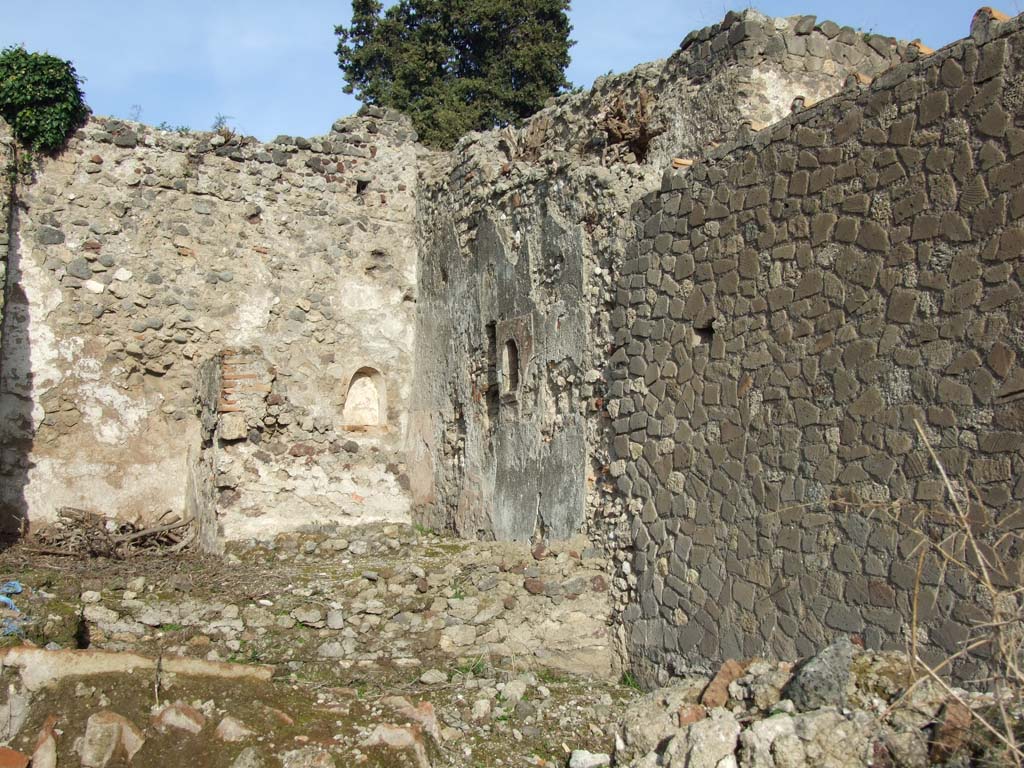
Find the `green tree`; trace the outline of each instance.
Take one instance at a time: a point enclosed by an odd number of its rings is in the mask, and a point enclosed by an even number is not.
[[[49,153],[61,148],[70,134],[84,123],[89,113],[80,87],[81,81],[71,63],[48,54],[27,52],[23,46],[13,46],[0,51],[0,113],[11,126],[15,136],[23,145],[34,151]]]
[[[464,133],[517,122],[540,109],[547,98],[569,87],[564,73],[569,61],[571,23],[568,18],[569,0],[400,0],[385,10],[379,0],[353,0],[351,26],[336,26],[338,63],[346,79],[345,89],[365,103],[399,109],[410,116],[423,142],[434,146],[451,147]]]

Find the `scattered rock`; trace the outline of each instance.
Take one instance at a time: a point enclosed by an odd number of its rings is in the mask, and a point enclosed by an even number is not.
[[[696,677],[686,679],[667,687],[649,693],[629,706],[622,718],[619,737],[622,746],[616,749],[616,761],[621,763],[649,753],[678,731],[678,712],[683,706],[696,704],[702,692],[707,686],[708,678]]]
[[[527,690],[527,683],[521,680],[513,680],[506,684],[502,692],[504,699],[515,704],[524,698]]]
[[[197,734],[203,729],[206,719],[198,710],[181,702],[176,702],[161,709],[158,714],[153,717],[153,726],[161,732],[165,732],[169,729],[175,729]]]
[[[260,752],[255,747],[248,747],[241,752],[232,764],[230,768],[266,768],[266,763]]]
[[[784,751],[790,754],[799,746],[795,731],[795,719],[785,714],[780,714],[752,723],[740,736],[741,747],[739,753],[740,764],[747,768],[776,768],[776,754],[781,756]],[[794,766],[800,763],[785,763]],[[791,747],[786,750],[787,743]],[[779,747],[774,747],[778,741]]]
[[[0,747],[0,768],[27,768],[30,761],[29,757],[15,750],[5,747]]]
[[[405,697],[388,697],[382,700],[382,704],[392,707],[397,714],[417,723],[422,727],[424,732],[440,745],[443,741],[433,704],[427,701],[423,701],[414,706]]]
[[[701,703],[706,707],[711,709],[725,706],[729,698],[729,685],[735,680],[742,676],[748,665],[731,659],[724,662],[715,676],[704,691],[701,697]]]
[[[968,742],[973,718],[969,709],[961,703],[951,698],[945,705],[935,727],[929,751],[929,757],[933,763],[944,763],[964,749]]]
[[[727,765],[736,766],[734,755],[741,730],[741,727],[732,714],[720,709],[712,711],[710,717],[681,729],[668,743],[662,756],[663,764],[667,768],[723,768]]]
[[[677,714],[677,719],[679,727],[684,727],[697,722],[707,717],[707,710],[703,705],[697,704],[685,704],[679,707]]]
[[[816,655],[807,660],[797,668],[785,691],[785,695],[792,700],[798,711],[807,711],[829,706],[842,706],[846,703],[847,689],[850,682],[852,660],[855,652],[855,647],[846,636],[839,638]]]
[[[246,740],[254,736],[255,732],[248,728],[239,720],[230,716],[225,716],[218,725],[215,731],[216,737],[225,742],[237,742]]]
[[[323,613],[320,608],[313,606],[305,606],[297,608],[291,612],[291,616],[297,621],[308,626],[316,627],[324,625],[324,620]]]
[[[346,654],[344,646],[341,642],[336,641],[332,641],[323,644],[317,648],[317,654],[320,658],[331,659],[339,659],[344,658]]]
[[[430,763],[424,743],[418,732],[413,728],[388,724],[382,724],[377,726],[367,739],[363,742],[363,746],[370,747],[384,747],[390,749],[402,751],[411,751],[416,762],[417,768],[430,768]]]
[[[474,702],[472,708],[471,717],[473,721],[478,722],[486,721],[490,718],[492,710],[492,705],[490,699],[479,699]]]
[[[430,669],[423,673],[419,678],[419,682],[425,685],[439,685],[447,682],[448,678],[447,674],[437,669]]]
[[[544,593],[545,589],[545,584],[542,579],[534,577],[526,577],[523,584],[524,589],[532,595],[539,595]]]
[[[30,713],[31,698],[26,692],[15,686],[9,686],[7,701],[0,705],[0,741],[9,742],[17,736],[28,717]]]
[[[78,750],[83,768],[104,768],[116,756],[130,761],[146,741],[142,731],[127,719],[111,711],[101,711],[90,716],[87,721],[85,733],[79,745]]]
[[[330,753],[320,748],[313,746],[287,752],[280,756],[283,768],[336,768],[336,763]]]
[[[51,715],[44,723],[37,738],[31,761],[33,768],[57,768],[57,737],[54,729],[57,721],[56,716]]]
[[[569,768],[603,768],[611,765],[611,758],[609,754],[594,753],[584,750],[574,750],[571,754],[569,762]]]

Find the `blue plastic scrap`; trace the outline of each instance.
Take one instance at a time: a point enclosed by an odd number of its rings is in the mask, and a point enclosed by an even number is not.
[[[25,632],[21,624],[25,619],[4,618],[0,623],[0,635],[9,636],[15,636],[24,637]]]
[[[15,580],[3,583],[0,587],[0,606],[14,611],[18,611],[12,599],[7,596],[21,594],[23,590],[21,583]],[[8,634],[5,630],[3,634]]]

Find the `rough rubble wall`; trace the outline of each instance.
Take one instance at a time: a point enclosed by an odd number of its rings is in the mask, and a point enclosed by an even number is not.
[[[437,156],[424,168],[420,210],[421,269],[417,327],[419,351],[408,448],[413,496],[420,520],[467,536],[504,539],[563,538],[584,529],[626,558],[614,537],[626,529],[627,517],[609,470],[610,421],[606,409],[613,276],[619,274],[632,238],[631,204],[660,185],[661,170],[673,157],[697,158],[745,124],[757,125],[787,114],[797,94],[811,101],[836,92],[855,71],[873,75],[911,53],[888,38],[867,39],[828,22],[816,26],[814,18],[772,19],[750,10],[688,37],[679,53],[665,61],[642,65],[623,75],[601,78],[592,91],[560,97],[520,128],[469,135],[450,156]],[[519,392],[507,395],[505,348],[511,338],[519,354]]]
[[[11,212],[11,196],[14,191],[8,176],[14,163],[14,151],[13,138],[8,127],[4,121],[0,118],[0,167],[4,173],[3,179],[0,183],[0,349],[3,344],[3,325],[4,309],[6,297],[10,239],[9,229]]]
[[[0,398],[4,447],[10,449],[0,478],[6,520],[45,523],[63,504],[141,520],[186,507],[187,480],[203,440],[195,400],[199,367],[226,350],[244,346],[265,361],[268,379],[251,383],[262,408],[240,408],[235,397],[249,382],[235,382],[215,406],[220,417],[233,419],[216,467],[217,505],[229,535],[244,536],[335,519],[404,518],[408,505],[402,485],[401,447],[412,364],[416,255],[413,194],[418,147],[405,119],[375,111],[337,123],[331,135],[311,140],[282,137],[266,146],[228,134],[182,135],[96,118],[74,137],[59,158],[45,161],[34,182],[18,186],[18,226],[11,239],[20,257],[10,276],[19,291],[7,313]],[[346,423],[348,387],[361,371],[372,373],[383,404],[378,424]]]
[[[604,165],[639,162],[661,169],[676,157],[699,157],[719,143],[731,141],[744,124],[758,128],[775,122],[789,114],[796,98],[807,107],[840,91],[849,77],[871,78],[894,65],[918,55],[918,48],[888,37],[861,33],[830,21],[818,23],[814,15],[772,19],[754,10],[728,13],[721,23],[688,34],[677,52],[667,59],[640,65],[627,73],[599,78],[590,91],[564,95],[529,120],[520,132],[506,132],[506,141],[523,154],[549,149]],[[646,142],[633,130],[646,125]]]
[[[907,561],[913,538],[901,538],[869,505],[899,500],[940,504],[944,489],[914,426],[919,421],[956,482],[977,487],[985,504],[1000,518],[1020,510],[1024,493],[1024,386],[1021,283],[1024,279],[1024,34],[1021,19],[1005,24],[990,43],[967,39],[916,63],[894,68],[864,90],[855,89],[761,132],[710,162],[665,175],[662,189],[637,205],[638,250],[617,285],[613,472],[638,513],[633,521],[632,603],[624,615],[633,665],[651,682],[676,669],[707,665],[725,657],[806,656],[836,633],[861,633],[870,647],[904,647],[910,627],[916,563]],[[977,614],[968,587],[933,561],[925,561],[918,610],[919,636],[935,659],[958,650]],[[970,678],[978,669],[964,660],[958,674]]]
[[[482,206],[461,196],[469,190],[458,186],[467,170],[456,166],[449,183],[424,192],[421,202],[423,240],[419,302],[417,379],[409,457],[415,499],[425,520],[472,537],[529,540],[534,536],[564,540],[579,531],[594,478],[585,446],[593,443],[601,404],[595,394],[600,356],[591,348],[596,326],[606,322],[611,282],[595,252],[598,241],[606,245],[605,257],[611,260],[618,236],[614,229],[615,214],[629,204],[620,188],[592,169],[578,169],[569,175],[534,173],[528,181],[513,185]]]

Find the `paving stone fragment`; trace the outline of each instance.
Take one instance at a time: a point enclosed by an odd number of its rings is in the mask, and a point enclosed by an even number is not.
[[[145,738],[141,730],[124,717],[109,711],[101,711],[90,716],[87,721],[85,732],[79,750],[81,761],[83,768],[104,768],[113,759],[118,756],[130,761],[145,743]]]
[[[195,734],[199,733],[204,727],[206,720],[202,713],[190,706],[181,702],[177,702],[162,708],[153,718],[153,724],[156,729],[163,732],[173,729]]]

